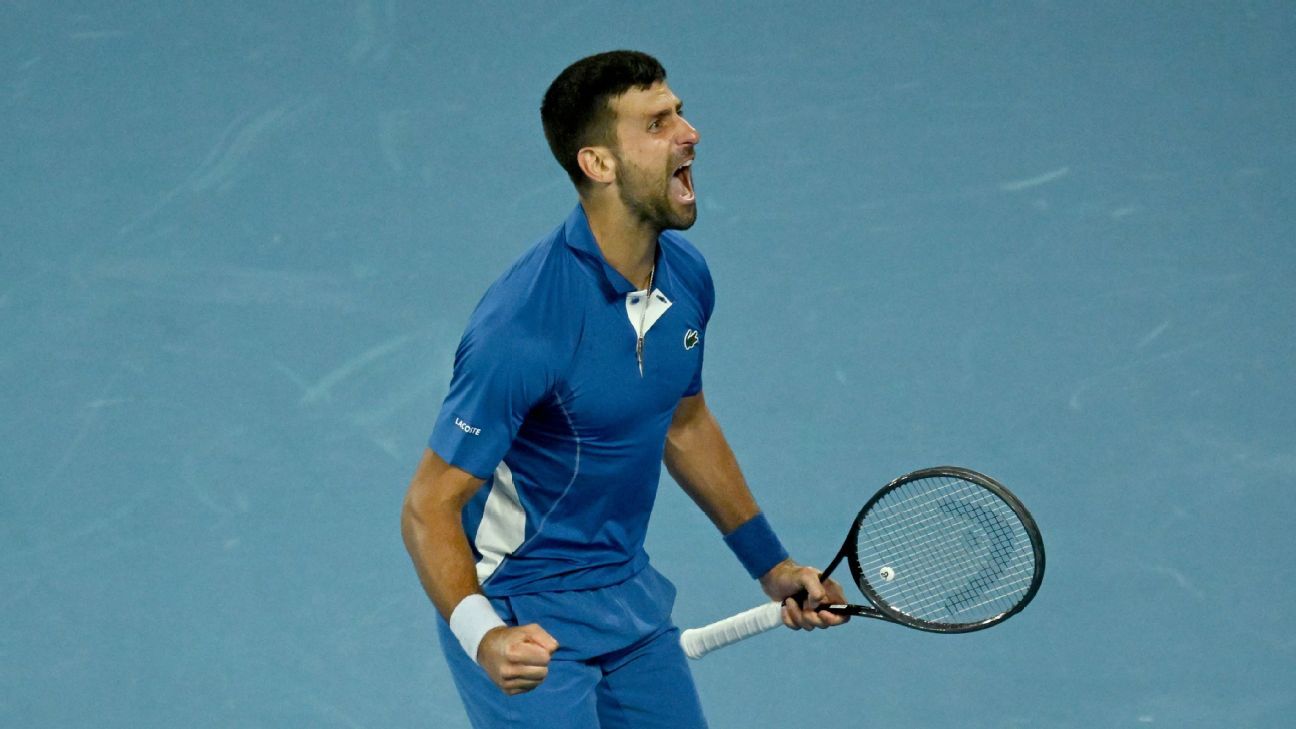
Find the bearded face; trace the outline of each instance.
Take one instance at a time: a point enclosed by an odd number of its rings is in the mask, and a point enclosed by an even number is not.
[[[696,198],[692,177],[692,150],[685,160],[673,156],[653,168],[641,166],[627,156],[617,154],[617,179],[619,195],[627,210],[645,224],[658,230],[686,230],[695,223],[697,215]]]
[[[692,166],[700,136],[682,115],[682,103],[663,81],[643,89],[632,89],[610,102],[617,118],[614,144],[610,148],[616,163],[616,182],[620,199],[629,213],[645,225],[658,230],[690,228],[696,220],[697,212]]]

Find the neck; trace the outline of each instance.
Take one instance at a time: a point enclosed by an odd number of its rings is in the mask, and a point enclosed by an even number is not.
[[[619,199],[610,201],[582,197],[581,203],[584,208],[595,240],[608,263],[634,285],[641,288],[647,286],[654,267],[659,231],[647,225],[629,213]]]

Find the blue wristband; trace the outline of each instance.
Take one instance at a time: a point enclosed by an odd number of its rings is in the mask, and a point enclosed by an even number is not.
[[[760,577],[789,556],[762,512],[755,516],[724,537],[724,541],[734,553],[753,579]]]

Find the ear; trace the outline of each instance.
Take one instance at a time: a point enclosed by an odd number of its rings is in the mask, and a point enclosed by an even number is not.
[[[616,180],[616,161],[609,148],[598,146],[596,147],[584,147],[577,153],[577,161],[584,174],[592,181],[603,184],[609,184]]]

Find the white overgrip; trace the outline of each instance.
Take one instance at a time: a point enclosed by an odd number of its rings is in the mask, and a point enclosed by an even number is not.
[[[771,630],[783,624],[782,617],[782,604],[774,602],[768,602],[759,606],[702,627],[685,630],[681,635],[681,645],[686,655],[691,659],[698,659],[710,652],[761,633]]]

